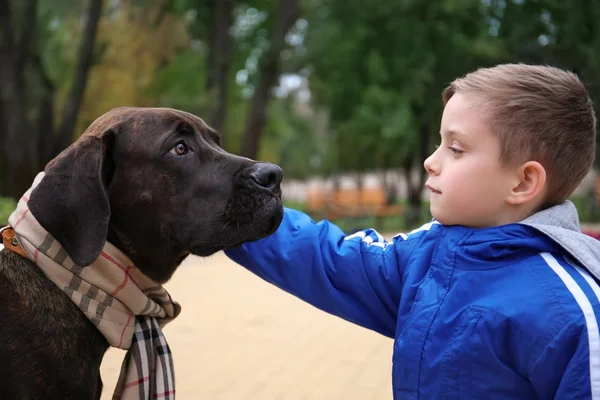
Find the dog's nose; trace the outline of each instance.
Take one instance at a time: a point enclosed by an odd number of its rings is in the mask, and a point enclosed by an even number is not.
[[[282,169],[278,166],[273,164],[267,163],[256,163],[250,175],[251,179],[260,187],[265,189],[272,190],[279,186],[281,182],[283,177],[283,173]]]

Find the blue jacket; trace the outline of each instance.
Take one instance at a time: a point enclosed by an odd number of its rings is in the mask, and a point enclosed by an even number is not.
[[[395,339],[393,355],[393,393],[395,399],[600,399],[600,289],[594,276],[599,267],[600,243],[578,232],[577,214],[572,204],[566,203],[522,223],[482,229],[442,225],[433,221],[408,234],[400,234],[388,242],[373,229],[347,236],[337,227],[326,221],[316,223],[303,213],[286,208],[282,225],[273,236],[225,252],[229,257],[263,279],[327,312]],[[591,273],[582,266],[591,262]]]

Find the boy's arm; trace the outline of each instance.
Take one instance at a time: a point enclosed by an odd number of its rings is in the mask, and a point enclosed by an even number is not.
[[[283,220],[277,232],[262,240],[245,244],[238,248],[226,251],[227,256],[263,279],[292,294],[320,309],[390,337],[394,336],[402,282],[401,271],[403,265],[393,247],[403,240],[399,238],[387,243],[377,232],[370,230],[348,236],[335,225],[326,221],[316,223],[306,214],[286,208]]]
[[[598,354],[598,331],[590,346],[588,334],[585,324],[581,326],[566,326],[545,349],[534,364],[530,379],[534,386],[539,398],[572,399],[600,399],[600,354]]]

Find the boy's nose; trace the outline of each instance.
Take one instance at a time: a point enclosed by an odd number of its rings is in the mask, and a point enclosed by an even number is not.
[[[435,161],[434,158],[435,152],[427,158],[424,162],[424,167],[429,174],[431,175],[435,175],[439,173],[439,167]]]

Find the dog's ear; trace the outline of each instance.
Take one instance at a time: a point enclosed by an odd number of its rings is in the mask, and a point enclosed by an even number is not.
[[[45,176],[34,190],[28,202],[29,209],[44,229],[48,231],[62,246],[76,265],[87,266],[94,262],[100,254],[106,240],[111,211],[107,191],[114,168],[114,163],[111,156],[114,132],[110,129],[95,135],[84,135],[48,164],[45,169]]]

